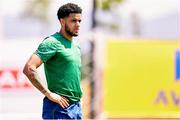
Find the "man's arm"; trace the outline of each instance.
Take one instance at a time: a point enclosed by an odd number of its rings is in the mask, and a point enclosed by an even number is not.
[[[37,72],[37,68],[43,63],[39,57],[37,55],[33,54],[27,62],[23,70],[23,72],[28,78],[33,85],[42,93],[43,93],[46,97],[49,92],[40,82],[40,78]]]
[[[24,67],[23,72],[28,78],[33,85],[34,86],[43,94],[49,98],[51,100],[55,102],[60,104],[63,108],[67,107],[69,105],[68,102],[68,101],[65,97],[61,97],[60,95],[53,93],[41,84],[40,80],[41,82],[41,80],[37,71],[37,68],[43,63],[41,59],[35,54],[33,54],[27,62]]]

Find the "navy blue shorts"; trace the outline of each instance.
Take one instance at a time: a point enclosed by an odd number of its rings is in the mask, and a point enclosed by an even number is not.
[[[82,118],[82,114],[80,102],[77,102],[70,105],[66,108],[63,108],[58,104],[49,100],[46,96],[43,100],[43,107],[42,118],[45,119],[76,119],[81,120]]]

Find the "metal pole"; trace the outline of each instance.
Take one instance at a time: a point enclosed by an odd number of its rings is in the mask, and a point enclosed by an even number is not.
[[[94,92],[95,88],[95,84],[94,73],[94,50],[95,46],[94,44],[94,40],[90,40],[90,44],[91,48],[90,52],[91,56],[91,65],[90,63],[91,67],[91,74],[92,72],[91,77],[91,114],[90,112],[91,119],[94,119],[95,117],[95,106],[93,105],[95,105],[94,101],[95,103],[94,99],[95,95],[94,96],[95,90]],[[93,5],[92,9],[93,7],[92,12],[92,23],[91,30],[93,31],[96,26],[96,21],[95,17],[96,13],[96,0],[93,0]]]

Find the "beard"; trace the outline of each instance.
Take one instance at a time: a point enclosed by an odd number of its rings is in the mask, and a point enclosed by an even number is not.
[[[75,37],[79,35],[77,34],[76,34],[70,31],[70,29],[65,23],[65,29],[66,33],[70,35],[71,36],[75,36]]]

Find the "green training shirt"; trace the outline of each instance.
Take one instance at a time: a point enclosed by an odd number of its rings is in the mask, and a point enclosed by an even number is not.
[[[39,46],[35,53],[37,55],[38,55],[43,62],[44,63],[44,67],[48,88],[49,90],[60,95],[67,97],[70,101],[71,102],[79,101],[82,95],[82,91],[81,89],[80,82],[81,74],[80,76],[81,58],[80,47],[73,42],[68,40],[61,35],[61,34],[57,32],[44,40]]]

